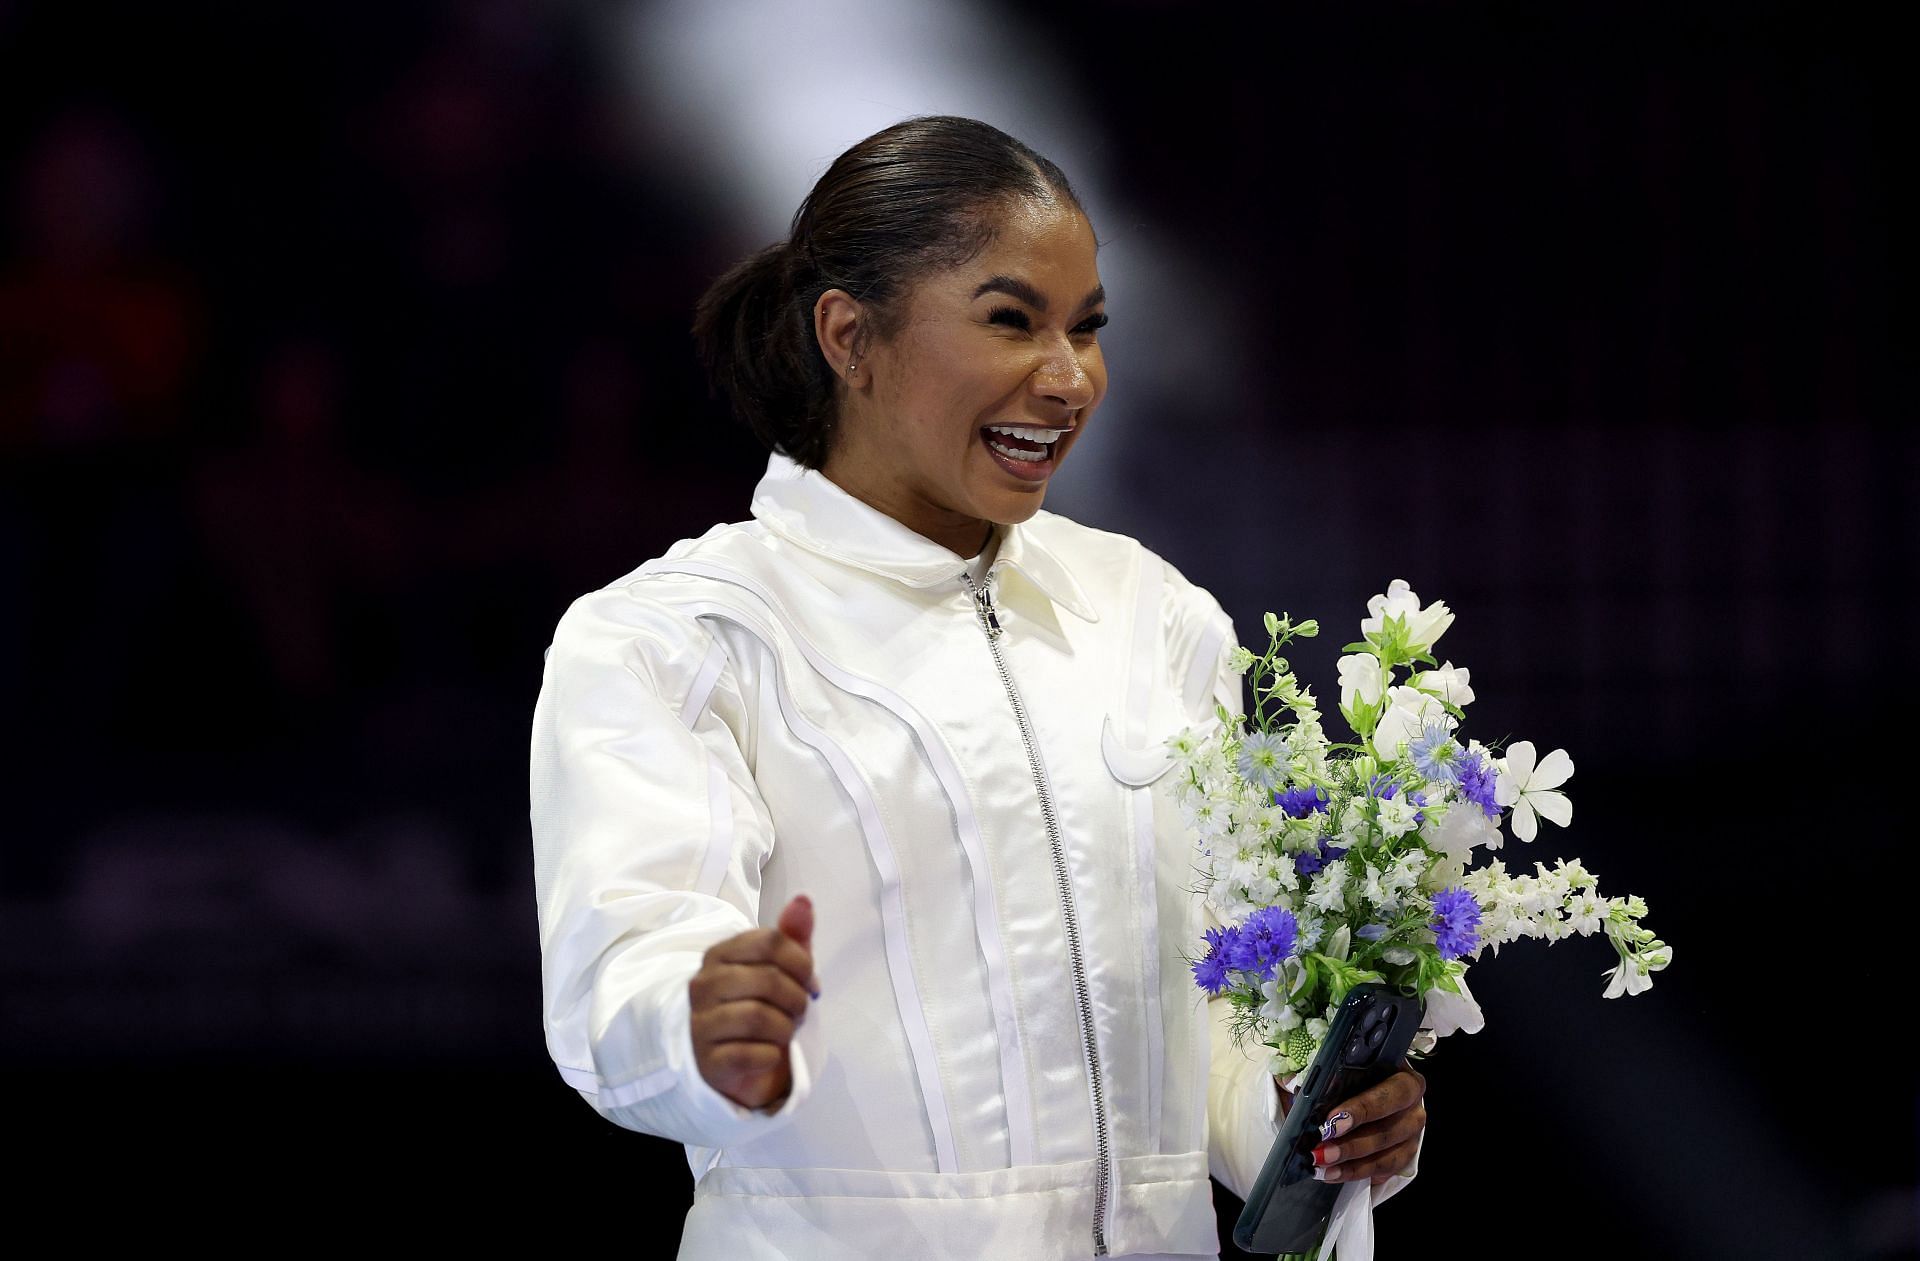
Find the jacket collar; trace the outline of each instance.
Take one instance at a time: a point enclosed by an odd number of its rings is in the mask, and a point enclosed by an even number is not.
[[[752,515],[780,536],[806,549],[918,589],[956,581],[969,562],[842,489],[819,472],[775,451],[750,503]],[[1011,566],[1053,601],[1089,622],[1099,620],[1085,593],[1062,560],[1037,538],[1029,523],[998,525],[999,547],[992,567]]]

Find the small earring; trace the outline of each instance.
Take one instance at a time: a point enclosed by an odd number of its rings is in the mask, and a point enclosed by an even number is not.
[[[848,377],[851,378],[855,370],[857,359],[850,359],[847,368]]]

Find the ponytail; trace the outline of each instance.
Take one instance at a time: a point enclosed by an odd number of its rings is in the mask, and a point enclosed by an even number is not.
[[[790,246],[783,241],[757,251],[716,280],[696,305],[692,336],[713,388],[728,399],[737,418],[770,449],[784,453],[805,466],[817,468],[825,461],[827,435],[834,409],[833,384],[820,357],[808,316],[811,307],[793,290]]]

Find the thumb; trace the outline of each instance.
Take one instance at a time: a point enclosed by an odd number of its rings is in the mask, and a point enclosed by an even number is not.
[[[814,913],[810,899],[803,894],[793,897],[782,911],[777,921],[778,930],[804,947],[809,947],[814,924]]]
[[[814,910],[809,898],[804,894],[793,897],[782,911],[777,921],[777,930],[811,952],[811,938],[814,926]],[[807,986],[812,997],[818,999],[820,987],[816,973],[808,978]]]

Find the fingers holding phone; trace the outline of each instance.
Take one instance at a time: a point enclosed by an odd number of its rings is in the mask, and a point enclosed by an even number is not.
[[[775,927],[750,930],[716,944],[704,954],[702,966],[689,983],[692,1041],[700,1074],[717,1092],[748,1108],[766,1108],[781,1102],[791,1090],[789,1046],[810,1001],[820,993],[811,955],[813,912],[811,901],[801,894],[786,904]]]
[[[1398,1072],[1335,1106],[1321,1129],[1321,1144],[1314,1149],[1314,1178],[1327,1182],[1353,1181],[1366,1178],[1379,1183],[1404,1171],[1414,1160],[1426,1122],[1424,1077],[1402,1061]]]

